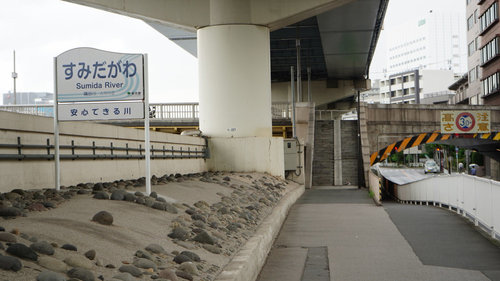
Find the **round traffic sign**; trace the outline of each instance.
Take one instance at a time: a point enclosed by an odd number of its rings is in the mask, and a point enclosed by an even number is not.
[[[468,112],[461,112],[456,118],[455,123],[457,127],[460,131],[467,132],[473,129],[475,125],[475,120],[474,115]]]

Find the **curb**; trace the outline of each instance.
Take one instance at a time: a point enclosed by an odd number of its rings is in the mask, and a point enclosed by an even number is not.
[[[304,192],[306,188],[302,185],[290,191],[283,197],[273,210],[271,214],[263,221],[252,238],[250,238],[240,250],[224,268],[220,274],[216,277],[215,281],[251,281],[256,279],[267,258],[267,256],[273,244],[275,238],[279,232],[283,223],[287,216],[288,212],[291,207]]]

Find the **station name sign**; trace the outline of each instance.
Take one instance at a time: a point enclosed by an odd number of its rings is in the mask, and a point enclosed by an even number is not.
[[[144,99],[143,63],[143,54],[127,54],[104,51],[92,48],[77,48],[64,52],[57,57],[57,80],[58,102],[111,101],[136,100],[140,100]]]
[[[131,54],[111,52],[86,47],[72,49],[65,52],[56,57],[55,67],[56,71],[56,99],[60,109],[59,114],[59,120],[64,121],[99,120],[126,119],[144,119],[144,109],[138,106],[138,101],[142,104],[145,96],[144,71],[144,54]],[[106,102],[106,105],[92,104],[85,104],[89,102]],[[120,104],[123,102],[136,102],[131,104]]]
[[[491,114],[489,110],[472,110],[468,111],[441,111],[441,133],[445,134],[454,133],[458,133],[460,134],[469,133],[473,134],[478,133],[491,133],[491,124],[490,120],[491,118]]]

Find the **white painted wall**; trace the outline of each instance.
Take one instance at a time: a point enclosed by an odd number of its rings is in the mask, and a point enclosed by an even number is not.
[[[257,172],[268,173],[275,176],[284,177],[284,157],[283,138],[277,137],[271,137],[267,138],[261,137],[251,137],[247,138],[209,138],[209,147],[210,157],[207,161],[208,170],[213,171]]]
[[[112,181],[120,179],[136,179],[145,175],[144,160],[132,159],[126,160],[111,159],[107,160],[61,160],[61,184],[66,186],[86,182]],[[60,128],[60,145],[70,145],[72,139],[75,145],[82,145],[91,146],[93,140],[97,146],[109,146],[112,141],[114,147],[124,147],[127,142],[131,148],[138,148],[140,143],[144,148],[144,131],[142,130],[85,122],[62,122]],[[15,188],[31,189],[36,188],[54,188],[54,161],[44,160],[29,160],[15,161],[0,160],[0,192],[10,191]],[[17,144],[17,137],[21,137],[22,144],[28,144],[45,145],[48,138],[53,145],[53,122],[51,118],[6,112],[0,112],[0,144]],[[181,159],[177,160],[165,159],[154,159],[151,163],[152,175],[161,176],[174,173],[194,173],[206,171],[205,161],[201,159]],[[169,134],[156,132],[151,132],[151,144],[156,148],[165,147],[186,150],[188,148],[201,150],[206,141],[202,138]],[[30,154],[47,154],[46,149],[23,149],[23,153]],[[1,154],[12,154],[18,152],[14,149],[5,149],[0,149]],[[71,149],[61,149],[61,154],[71,154]],[[92,154],[91,150],[80,151],[76,150],[75,154],[79,153]],[[109,154],[109,151],[97,151],[97,154]],[[114,151],[114,154],[126,154],[126,151]],[[138,154],[138,152],[130,152],[130,154]]]

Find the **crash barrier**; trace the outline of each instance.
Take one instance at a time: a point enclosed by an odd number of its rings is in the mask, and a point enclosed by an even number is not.
[[[136,179],[145,176],[144,134],[143,130],[100,124],[93,122],[61,122],[60,130],[61,185],[73,185],[84,182],[94,182],[113,181],[119,179]],[[0,192],[9,191],[16,188],[50,188],[55,186],[53,119],[44,117],[0,111],[0,180]],[[182,173],[181,174],[202,172],[207,170],[205,158],[207,145],[205,138],[190,136],[184,136],[151,131],[151,175],[162,176],[166,174]]]
[[[431,204],[442,207],[444,206],[473,221],[476,226],[479,226],[489,233],[493,239],[500,239],[499,229],[500,231],[500,182],[492,180],[464,174],[452,174],[454,175],[432,177],[421,181],[395,187],[395,197],[400,203],[417,204]]]

